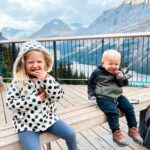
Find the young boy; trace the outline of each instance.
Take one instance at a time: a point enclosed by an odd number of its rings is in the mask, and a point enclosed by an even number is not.
[[[92,73],[88,82],[88,95],[90,100],[96,100],[99,107],[107,116],[109,126],[112,132],[113,136],[113,140],[120,146],[128,146],[128,142],[125,138],[122,131],[120,130],[119,125],[119,114],[118,107],[125,115],[127,120],[128,126],[129,127],[128,134],[136,143],[140,144],[144,143],[138,132],[136,119],[133,106],[132,105],[126,97],[122,95],[122,87],[127,85],[128,84],[128,80],[120,69],[121,58],[121,54],[118,51],[114,50],[108,50],[103,53],[102,60],[102,65],[95,69],[93,73]]]

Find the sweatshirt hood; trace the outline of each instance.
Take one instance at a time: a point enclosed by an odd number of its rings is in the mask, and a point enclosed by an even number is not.
[[[51,61],[46,71],[49,72],[52,70],[54,60],[53,62],[53,59],[52,54],[47,50],[49,49],[47,49],[43,46],[42,46],[40,42],[34,41],[31,41],[24,43],[21,47],[17,57],[14,63],[13,70],[13,76],[15,76],[17,72],[17,68],[20,61],[24,56],[26,53],[32,50],[34,50],[44,52],[48,55],[46,56],[49,56]]]

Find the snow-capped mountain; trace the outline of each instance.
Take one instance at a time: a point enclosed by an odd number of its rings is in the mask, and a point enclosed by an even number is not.
[[[6,40],[8,39],[4,37],[1,33],[0,31],[0,40]]]
[[[4,27],[6,28],[2,28],[1,31],[4,36],[8,39],[12,39],[25,38],[25,31],[20,29],[10,28],[12,27]]]
[[[3,27],[2,32],[5,37],[9,39],[26,38],[26,37],[31,38],[53,37],[55,37],[74,36],[79,35],[77,36],[83,35],[87,35],[102,34],[111,33],[142,32],[150,32],[150,4],[146,3],[141,3],[144,1],[142,0],[137,0],[137,2],[130,0],[124,0],[124,2],[119,6],[115,8],[111,8],[111,9],[105,11],[87,27],[84,27],[84,25],[80,23],[73,23],[68,25],[61,20],[57,19],[55,19],[43,25],[40,29],[35,32],[31,34],[30,34],[26,31],[18,29],[8,28],[4,28]]]
[[[103,12],[103,14],[99,17],[89,26],[84,34],[97,34],[112,33],[116,33],[121,31],[124,32],[140,32],[150,31],[149,24],[146,25],[146,23],[150,21],[150,4],[143,3],[137,4],[135,5],[122,3],[119,7],[110,9]],[[141,28],[142,25],[145,28]],[[140,29],[141,29],[143,30],[141,31]]]
[[[127,2],[128,1],[124,2],[119,6],[115,8],[112,8],[103,12],[97,19],[90,24],[88,28],[86,28],[80,23],[75,23],[68,25],[64,23],[60,20],[59,19],[55,19],[50,22],[46,24],[39,30],[30,37],[37,37],[35,38],[42,37],[55,37],[66,36],[85,35],[104,34],[108,33],[137,32],[145,32],[150,31],[149,23],[150,21],[150,4],[140,2],[134,3],[131,2],[133,1]]]
[[[85,28],[83,24],[81,23],[73,23],[69,25],[72,30],[77,31],[84,30]]]
[[[140,32],[150,32],[150,5],[145,3],[135,4],[134,5],[130,4],[126,4],[122,3],[119,7],[107,10],[89,26],[84,35],[98,34],[107,33]],[[148,61],[150,58],[150,54],[147,52],[149,48],[148,49],[148,44],[144,44],[144,47],[143,44],[143,40],[138,38],[133,40],[127,39],[122,39],[120,42],[119,40],[120,48],[124,48],[119,50],[123,56],[124,54],[124,62],[129,64],[129,69],[142,74],[150,74],[150,70],[147,70],[145,66],[143,69],[144,64],[146,66],[150,66],[150,61]],[[108,39],[106,39],[104,44],[103,47],[101,42],[98,43],[96,40],[91,43],[87,43],[90,44],[86,46],[82,46],[82,44],[76,45],[72,47],[71,52],[69,50],[66,54],[61,48],[60,54],[63,60],[68,61],[68,56],[73,59],[69,59],[70,63],[72,64],[74,60],[80,64],[84,64],[97,65],[97,64],[101,59],[102,53],[100,53],[104,50],[109,49],[116,47],[118,43],[110,44],[106,40]],[[85,56],[89,55],[89,59],[84,59],[84,55]],[[149,43],[148,39],[145,39],[144,43]],[[138,51],[139,57],[137,60],[137,51]],[[133,55],[129,55],[129,51],[131,54],[131,50]],[[88,47],[90,47],[90,51],[88,51]],[[138,42],[138,49],[136,47]],[[72,46],[74,45],[71,42]],[[127,43],[129,42],[130,44]],[[75,57],[78,56],[77,58]],[[93,58],[94,55],[94,60]]]
[[[72,35],[73,32],[69,26],[62,21],[58,19],[55,19],[46,24],[39,30],[31,35],[30,37],[32,38],[36,38],[49,37],[58,37],[62,36],[60,37]]]
[[[125,5],[126,4],[130,4],[134,5],[142,3],[144,3],[148,4],[149,2],[149,0],[124,0]]]

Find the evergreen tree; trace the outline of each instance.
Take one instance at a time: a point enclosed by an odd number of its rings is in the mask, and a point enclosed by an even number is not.
[[[73,74],[73,72],[71,68],[71,64],[69,62],[68,64],[66,72],[67,70],[66,74],[67,72],[66,76],[67,74],[66,78],[69,79],[71,80],[66,80],[67,85],[68,84],[72,84]]]
[[[78,74],[77,69],[73,75],[73,79],[78,79]],[[78,81],[76,80],[72,80],[72,84],[77,84]]]
[[[82,71],[79,77],[79,79],[87,79],[86,78],[86,77]],[[85,80],[80,80],[79,83],[79,84],[83,85],[87,83],[86,82]]]
[[[9,45],[2,45],[1,43],[0,48],[0,73],[1,73],[0,75],[4,77],[2,78],[12,78],[13,74],[12,76],[13,65],[14,63],[13,51],[11,46]],[[10,80],[4,80],[4,82],[8,82],[6,81],[10,82]]]

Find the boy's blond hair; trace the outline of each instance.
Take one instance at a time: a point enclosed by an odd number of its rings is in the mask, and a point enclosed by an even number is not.
[[[111,49],[106,51],[105,51],[102,56],[102,64],[105,60],[118,58],[121,60],[121,55],[117,50]]]

